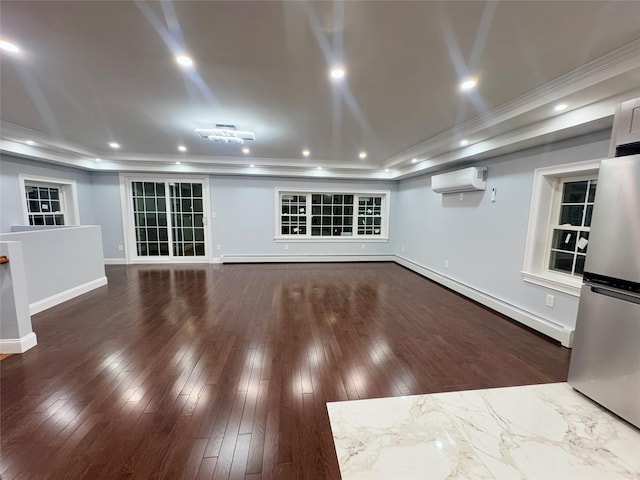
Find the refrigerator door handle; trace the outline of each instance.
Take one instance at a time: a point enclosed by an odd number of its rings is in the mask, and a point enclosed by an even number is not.
[[[602,286],[591,286],[590,288],[591,292],[599,294],[640,305],[640,296],[620,290],[615,289]]]

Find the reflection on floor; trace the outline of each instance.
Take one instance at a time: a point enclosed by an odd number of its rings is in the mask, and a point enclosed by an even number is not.
[[[360,479],[439,479],[450,478],[493,479],[640,479],[640,431],[576,392],[566,383],[502,388],[331,403],[327,404],[338,458],[343,480]]]

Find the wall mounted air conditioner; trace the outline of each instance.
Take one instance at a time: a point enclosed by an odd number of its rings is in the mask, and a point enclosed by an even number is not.
[[[486,190],[487,167],[477,168],[479,167],[470,167],[464,169],[432,176],[432,190],[437,193],[449,193],[482,190]]]

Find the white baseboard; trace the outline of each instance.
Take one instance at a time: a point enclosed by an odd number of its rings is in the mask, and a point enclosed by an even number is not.
[[[244,255],[240,256],[226,255],[221,257],[221,263],[289,263],[304,262],[308,263],[319,262],[372,262],[395,261],[395,255],[321,255],[317,255]]]
[[[211,264],[219,264],[223,263],[221,257],[212,257],[210,261]]]
[[[104,264],[107,265],[125,265],[126,263],[126,259],[124,258],[104,258]]]
[[[30,333],[20,338],[12,339],[0,339],[0,354],[6,354],[23,353],[33,347],[37,345],[37,338],[35,332],[30,332]]]
[[[396,255],[395,262],[419,274],[455,291],[512,319],[548,336],[558,341],[564,346],[570,348],[573,342],[574,329],[563,325],[558,324],[521,309],[513,305],[440,274],[400,256]]]
[[[30,315],[33,315],[47,309],[71,299],[107,284],[107,277],[104,276],[86,283],[58,293],[38,301],[34,302],[29,305]]]

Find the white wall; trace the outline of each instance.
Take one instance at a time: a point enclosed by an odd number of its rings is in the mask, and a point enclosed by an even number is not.
[[[393,254],[394,196],[397,182],[371,181],[310,180],[299,180],[288,178],[259,178],[210,176],[212,211],[218,215],[212,222],[212,245],[221,245],[222,250],[213,252],[214,256],[227,255],[277,255],[282,254],[299,255],[304,254],[326,255]],[[274,241],[274,217],[275,213],[274,192],[275,187],[322,189],[358,189],[391,190],[391,211],[390,241],[381,243],[366,242],[365,251],[361,250],[361,242],[312,242],[299,243],[289,242],[289,250],[284,251],[284,244]],[[1,192],[0,233],[11,232],[11,226],[24,224],[18,178],[19,173],[73,180],[77,182],[78,196],[81,224],[93,224],[101,226],[104,257],[108,259],[124,259],[125,253],[117,247],[124,244],[124,238],[120,196],[119,177],[117,173],[91,172],[2,155],[0,166],[0,188]]]
[[[9,257],[9,262],[0,267],[0,353],[14,353],[2,348],[5,341],[12,341],[19,344],[20,339],[32,333],[31,318],[29,314],[27,287],[24,265],[22,246],[20,242],[0,241],[0,255]]]
[[[125,257],[125,252],[118,249],[119,244],[124,246],[124,238],[120,194],[119,174],[115,173],[92,172],[91,177],[91,190],[95,200],[94,205],[94,210],[95,224],[101,226],[104,255],[105,259],[120,259]]]
[[[0,241],[9,242],[20,242],[22,247],[30,313],[33,314],[103,285],[107,283],[103,260],[100,228],[95,226],[76,227],[0,234]]]
[[[575,326],[578,298],[523,281],[520,273],[522,269],[532,188],[533,173],[535,168],[606,157],[609,144],[609,131],[594,134],[478,163],[489,167],[486,192],[465,193],[462,202],[457,194],[441,195],[431,191],[431,177],[427,175],[400,181],[396,198],[396,233],[395,238],[396,254],[412,262],[532,314],[571,328]],[[555,306],[551,308],[545,306],[545,294],[555,295]],[[490,187],[497,187],[496,203],[490,201]],[[443,267],[446,259],[450,268]]]
[[[93,195],[91,185],[91,174],[87,171],[29,160],[5,155],[0,155],[0,233],[11,232],[11,225],[24,225],[22,201],[25,201],[20,192],[18,174],[24,174],[76,181],[80,218],[80,223],[86,225],[95,223]]]
[[[348,255],[375,254],[392,255],[394,250],[393,243],[395,232],[392,223],[389,227],[389,242],[355,242],[351,241],[335,242],[285,242],[290,247],[285,251],[285,243],[275,242],[275,188],[308,189],[391,190],[391,218],[394,214],[396,186],[394,182],[306,180],[298,179],[271,178],[211,177],[210,182],[212,193],[212,211],[217,215],[213,220],[213,246],[220,245],[221,251],[214,251],[214,256],[275,255]],[[361,243],[365,243],[365,250],[361,249]]]

